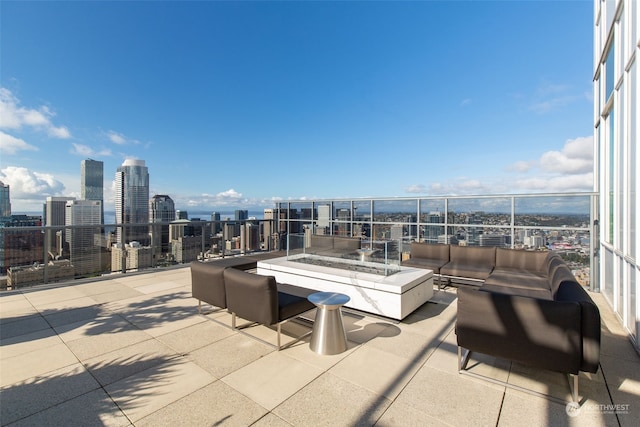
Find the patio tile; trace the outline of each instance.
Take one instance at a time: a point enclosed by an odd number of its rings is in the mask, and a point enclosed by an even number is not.
[[[93,319],[101,316],[108,315],[100,305],[94,305],[87,307],[77,308],[69,310],[50,310],[44,311],[43,316],[52,327],[55,327],[64,325]]]
[[[409,406],[443,422],[452,425],[477,425],[481,426],[496,425],[499,418],[500,410],[504,393],[504,388],[491,384],[481,384],[456,373],[447,373],[428,367],[423,367],[405,388],[396,399],[396,402]]]
[[[53,329],[49,328],[34,332],[5,339],[2,339],[0,347],[0,355],[2,359],[17,356],[59,344],[62,344],[62,340],[58,336]]]
[[[149,294],[171,290],[182,286],[171,281],[154,281],[154,283],[136,287],[135,290],[144,294]]]
[[[601,360],[602,374],[606,379],[611,396],[614,404],[625,405],[622,412],[618,414],[621,426],[632,426],[637,425],[637,421],[640,417],[640,364],[637,362],[629,361],[624,358],[619,358],[607,356],[603,356]]]
[[[14,295],[0,293],[0,320],[4,326],[5,321],[9,322],[13,319],[18,319],[24,316],[32,315],[38,313],[28,299],[21,294],[12,294]]]
[[[67,342],[67,346],[81,361],[85,361],[94,357],[150,339],[149,335],[131,326],[125,326],[113,332],[107,333],[101,333],[93,335]]]
[[[104,388],[131,421],[135,422],[211,383],[216,379],[193,363],[183,358],[170,359],[163,363],[109,385]]]
[[[373,339],[380,335],[389,336],[397,335],[400,331],[398,327],[391,321],[378,320],[361,316],[356,316],[348,314],[343,316],[343,321],[348,340],[357,343],[364,343]]]
[[[265,415],[268,411],[221,381],[216,381],[168,405],[135,423],[137,427],[186,426],[217,426],[221,425],[242,427],[250,425]]]
[[[65,323],[58,326],[54,326],[54,328],[64,342],[69,342],[91,336],[102,334],[113,334],[123,330],[129,330],[133,328],[131,324],[118,314],[113,312],[106,311],[94,318],[89,317],[72,323]]]
[[[522,420],[527,420],[527,425],[580,426],[592,426],[596,427],[617,425],[616,415],[591,410],[588,404],[576,412],[569,411],[566,404],[557,403],[541,397],[534,396],[515,390],[507,389],[500,415],[499,426],[510,426],[522,424]]]
[[[567,375],[562,373],[531,367],[513,362],[507,383],[540,393],[545,394],[567,401],[571,401],[571,391]],[[579,395],[589,401],[610,403],[607,391],[604,382],[601,371],[595,374],[580,373],[579,380]]]
[[[400,332],[387,335],[383,334],[379,335],[374,339],[367,342],[362,346],[369,346],[403,358],[411,361],[416,364],[420,365],[425,362],[430,355],[437,347],[440,342],[438,338],[441,333],[440,328],[443,326],[439,324],[435,327],[428,331],[426,330],[419,334],[414,332],[414,328],[406,328],[403,326],[399,326]],[[433,335],[429,337],[426,336],[429,331]],[[393,331],[390,327],[387,331]]]
[[[85,296],[80,297],[71,299],[66,299],[62,301],[53,301],[45,303],[39,304],[34,304],[38,310],[42,313],[46,313],[48,311],[62,311],[80,308],[87,307],[95,306],[97,303],[93,298]]]
[[[393,399],[398,395],[419,369],[420,364],[399,356],[368,346],[362,346],[330,369],[329,373],[351,382],[386,398]]]
[[[150,339],[126,347],[85,360],[84,365],[102,386],[107,385],[148,369],[154,366],[164,364],[177,357],[174,351],[155,339]]]
[[[49,329],[50,325],[46,321],[40,314],[34,314],[32,315],[22,316],[15,318],[4,319],[0,324],[0,339],[4,340],[6,339],[39,331]]]
[[[3,387],[38,376],[46,374],[60,368],[72,365],[77,364],[78,360],[74,354],[62,343],[43,348],[13,357],[3,358],[0,361],[0,371],[2,374],[0,377],[0,386]]]
[[[49,372],[46,375],[31,377],[21,382],[4,387],[0,391],[2,395],[2,405],[0,405],[0,417],[3,426],[54,406],[88,392],[99,388],[99,384],[95,380],[80,364],[76,363],[72,365]]]
[[[272,412],[294,426],[373,426],[391,402],[387,399],[364,388],[326,372],[311,382],[300,391],[275,408]]]
[[[123,413],[102,389],[99,389],[85,394],[27,418],[23,419],[12,425],[16,427],[27,426],[43,426],[55,424],[67,427],[100,427],[104,426],[109,427],[121,427],[132,425]]]
[[[292,427],[292,425],[288,423],[281,418],[272,413],[267,413],[267,414],[251,425],[251,427]]]
[[[361,345],[347,340],[347,349],[346,351],[336,355],[321,355],[316,353],[310,349],[310,345],[308,340],[280,351],[283,353],[298,360],[313,366],[323,371],[326,371],[342,360],[347,357]]]
[[[297,392],[316,377],[320,375],[322,371],[279,352],[273,352],[232,373],[221,379],[224,382],[264,407],[271,410]]]
[[[274,351],[274,349],[251,338],[236,333],[233,335],[192,352],[188,354],[188,358],[192,360],[201,367],[209,372],[217,378],[222,378],[227,375]]]
[[[437,427],[450,427],[450,425],[439,420],[431,417],[423,412],[412,407],[398,402],[393,402],[376,423],[376,427],[396,427],[400,426],[405,427],[426,427],[430,426]]]
[[[161,341],[174,350],[179,353],[188,353],[192,351],[206,346],[236,333],[230,329],[211,321],[202,321],[179,330],[158,336],[157,339]]]

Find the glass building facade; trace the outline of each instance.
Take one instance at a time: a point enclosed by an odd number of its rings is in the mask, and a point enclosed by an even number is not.
[[[145,224],[127,228],[121,227],[117,227],[117,243],[125,243],[136,241],[143,245],[147,245],[150,243],[148,222],[149,220],[149,173],[144,160],[128,159],[117,169],[115,176],[116,187],[115,196],[115,216],[116,224]]]
[[[638,133],[638,60],[640,54],[638,24],[640,17],[640,8],[637,0],[594,0],[594,100],[595,184],[600,196],[600,222],[598,251],[601,289],[603,294],[628,332],[639,352],[638,330],[639,326],[638,280],[640,273],[638,262],[638,248],[640,240],[637,230],[638,220],[638,210],[637,191],[639,184],[636,168],[640,160],[637,149]]]

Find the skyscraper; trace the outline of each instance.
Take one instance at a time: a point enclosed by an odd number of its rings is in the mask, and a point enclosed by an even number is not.
[[[70,260],[74,268],[75,275],[78,276],[100,272],[101,268],[101,237],[102,239],[101,227],[85,227],[89,225],[102,225],[102,202],[97,200],[67,200],[65,207],[65,222],[67,226],[74,226],[69,228],[65,234],[65,238],[69,248]]]
[[[11,216],[10,190],[10,186],[5,184],[0,180],[0,217],[7,217]]]
[[[167,195],[154,195],[149,202],[149,207],[150,211],[149,222],[154,223],[162,223],[162,224],[152,226],[151,234],[153,239],[152,244],[155,253],[166,253],[170,251],[169,242],[169,223],[176,219],[176,214],[174,201]]]
[[[81,200],[89,200],[100,201],[101,210],[102,208],[100,219],[102,224],[104,221],[103,179],[103,172],[104,166],[103,162],[90,159],[81,160]]]
[[[132,159],[126,159],[118,169],[115,175],[116,188],[115,193],[115,218],[116,224],[147,224],[149,220],[149,173],[144,160]],[[137,241],[144,245],[149,245],[149,240],[148,225],[140,225],[128,227],[117,227],[117,243],[123,243]]]

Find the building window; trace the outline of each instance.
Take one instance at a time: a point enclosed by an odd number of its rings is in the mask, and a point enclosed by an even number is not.
[[[606,56],[605,64],[605,99],[608,101],[610,97],[613,93],[615,85],[615,70],[614,59],[615,55],[614,53],[615,49],[614,42],[612,39],[608,52]]]

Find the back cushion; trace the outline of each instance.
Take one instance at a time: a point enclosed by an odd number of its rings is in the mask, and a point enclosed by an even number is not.
[[[224,276],[227,305],[230,311],[245,319],[267,325],[271,325],[277,323],[278,315],[278,295],[276,279],[272,276],[265,276],[229,268],[224,271]]]
[[[465,246],[450,245],[450,260],[453,262],[459,262],[471,264],[480,264],[494,266],[496,259],[496,247]]]
[[[548,251],[532,251],[498,248],[496,249],[496,268],[506,268],[541,273],[546,273],[547,260],[549,253]]]
[[[413,242],[411,245],[411,257],[414,258],[435,259],[439,260],[448,261],[449,259],[449,245],[445,244],[433,244]]]

